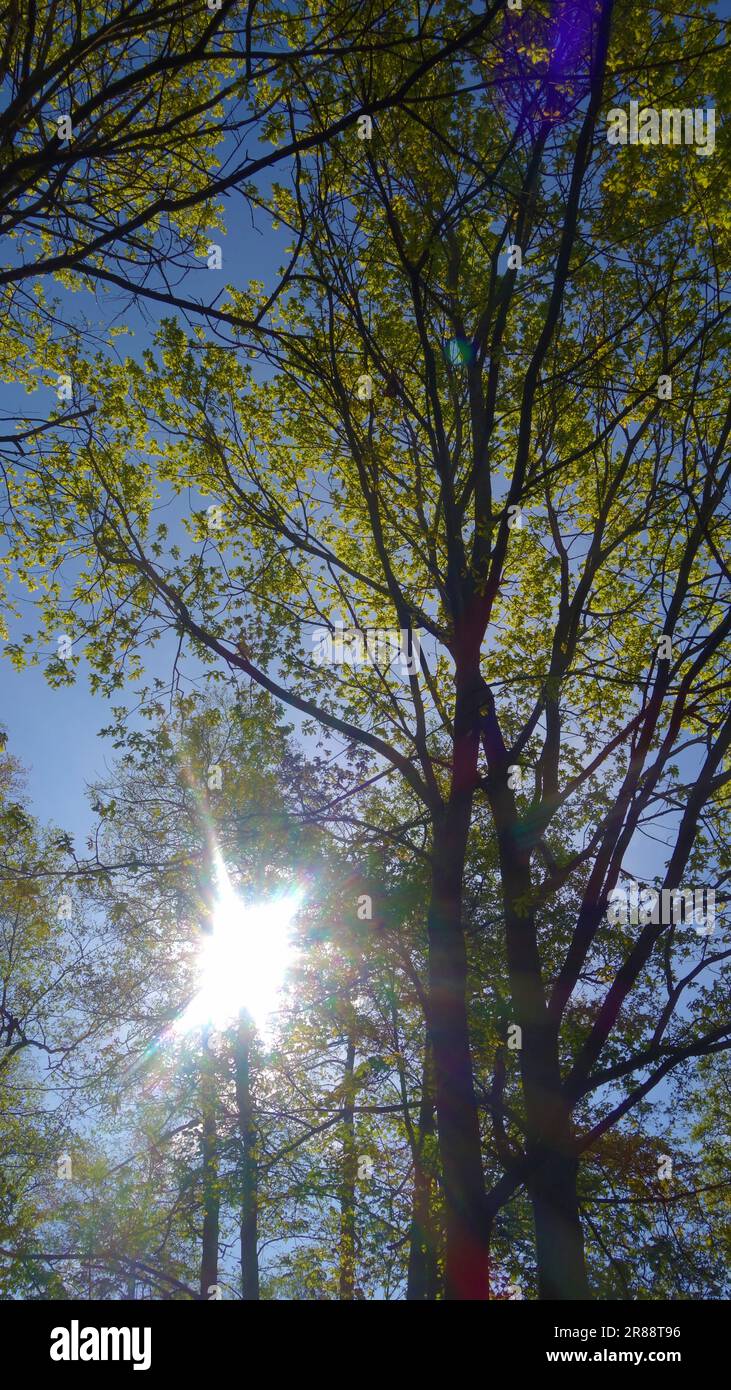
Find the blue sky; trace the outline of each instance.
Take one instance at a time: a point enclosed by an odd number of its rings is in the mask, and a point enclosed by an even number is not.
[[[110,701],[90,692],[82,665],[73,688],[50,689],[39,666],[18,673],[8,661],[0,661],[0,721],[9,735],[8,748],[26,768],[29,807],[43,822],[54,822],[82,841],[94,819],[86,803],[85,786],[105,771],[105,763],[114,756],[110,742],[99,738],[98,731],[111,721]],[[285,263],[289,235],[285,228],[273,233],[262,220],[254,227],[242,199],[235,192],[224,200],[225,235],[215,230],[210,239],[221,243],[223,251],[223,270],[217,273],[193,267],[180,289],[187,297],[212,298],[211,276],[218,275],[221,289],[227,284],[241,286],[255,278],[273,286],[278,267]],[[120,314],[122,299],[115,293],[96,301],[88,295],[60,296],[65,307],[79,316],[83,313],[100,326],[114,321],[128,324],[133,334],[117,341],[120,352],[138,354],[149,344],[160,311],[154,304],[146,307],[146,319],[136,312]],[[23,392],[12,394],[4,387],[0,401],[12,410],[41,415],[45,390],[49,411],[56,400],[45,387],[29,400]],[[13,634],[33,626],[32,606],[26,594],[13,594],[29,618],[13,630]],[[163,644],[152,660],[158,674],[164,676],[170,667],[169,652]],[[731,0],[718,0],[716,10],[720,18],[731,17]],[[133,690],[121,690],[113,703],[135,704]],[[284,171],[277,171],[283,182]]]
[[[134,686],[119,691],[112,701],[90,691],[83,662],[73,687],[53,689],[45,681],[42,665],[19,672],[6,660],[0,660],[0,723],[8,733],[8,749],[27,770],[28,808],[44,823],[51,822],[68,831],[80,847],[96,819],[88,808],[85,787],[103,773],[114,755],[110,740],[99,738],[99,730],[112,722],[112,704],[135,705]],[[223,266],[221,273],[192,267],[178,291],[191,299],[212,300],[226,285],[245,286],[251,278],[273,286],[279,265],[285,263],[289,235],[284,227],[277,232],[253,226],[238,197],[227,197],[223,205],[227,232],[211,231],[211,240],[222,246]],[[100,296],[99,301],[86,294],[57,293],[66,312],[77,318],[86,317],[101,328],[113,322],[125,324],[131,332],[117,341],[117,349],[124,355],[139,355],[151,342],[157,320],[172,314],[162,306],[148,305],[144,316],[128,308],[120,315],[122,300],[118,293]],[[15,414],[27,412],[38,418],[57,403],[54,394],[44,386],[32,396],[5,386],[0,397],[3,409]],[[13,588],[10,593],[23,612],[23,620],[11,626],[11,638],[34,627],[32,602],[25,590]],[[170,673],[171,645],[163,643],[148,663],[163,678]]]

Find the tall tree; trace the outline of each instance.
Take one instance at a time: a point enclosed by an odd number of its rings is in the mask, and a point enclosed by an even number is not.
[[[70,564],[67,588],[46,589],[44,637],[77,633],[102,685],[119,684],[123,662],[166,629],[187,640],[200,658],[243,675],[353,750],[351,794],[377,776],[402,778],[407,842],[429,859],[427,1023],[433,1066],[446,1230],[446,1297],[487,1298],[489,1226],[511,1193],[526,1183],[532,1203],[540,1297],[588,1297],[578,1185],[580,1158],[678,1066],[731,1044],[731,1021],[721,1004],[728,949],[660,914],[658,901],[622,923],[607,910],[656,825],[666,837],[649,882],[669,894],[692,879],[721,894],[729,861],[723,833],[731,734],[723,653],[731,626],[727,564],[730,407],[722,402],[729,236],[713,213],[728,153],[703,160],[694,146],[614,146],[607,138],[607,110],[638,98],[655,108],[702,102],[722,87],[720,25],[702,3],[640,15],[610,0],[569,0],[499,18],[448,73],[424,72],[411,90],[422,128],[396,108],[378,117],[372,142],[326,141],[296,191],[274,188],[271,213],[303,232],[298,265],[276,307],[285,334],[267,351],[275,373],[263,381],[250,360],[166,321],[144,363],[74,358],[73,375],[95,399],[96,415],[29,475],[9,479],[22,567]],[[502,1148],[504,1171],[486,1194],[464,892],[474,846],[488,841],[500,899],[498,931],[520,1068],[521,1139]],[[331,128],[340,93],[325,78],[313,85],[311,119]],[[193,496],[187,527],[158,523],[157,503]],[[365,633],[418,630],[424,640],[404,654]],[[703,1004],[686,1013],[690,987],[703,977]],[[498,1076],[490,1098],[498,1126],[505,1123]],[[627,220],[630,189],[642,216]],[[385,81],[393,58],[378,58]]]

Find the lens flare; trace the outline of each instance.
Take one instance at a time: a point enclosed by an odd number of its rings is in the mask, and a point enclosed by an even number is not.
[[[259,1032],[265,1033],[275,1010],[285,974],[295,955],[291,934],[292,922],[304,896],[300,890],[293,890],[268,902],[245,904],[234,891],[222,861],[218,856],[215,864],[217,893],[212,919],[214,929],[203,938],[198,963],[198,990],[176,1023],[176,1031],[181,1032],[208,1026],[223,1030],[244,1011],[251,1019]]]

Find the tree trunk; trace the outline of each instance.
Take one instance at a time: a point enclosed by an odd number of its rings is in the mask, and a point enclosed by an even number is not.
[[[529,1169],[527,1184],[532,1204],[535,1230],[539,1299],[588,1300],[591,1296],[586,1274],[583,1239],[577,1192],[578,1163],[574,1150],[574,1141],[569,1108],[563,1096],[556,1028],[547,1023],[545,1009],[538,1021],[523,1013],[521,1063],[527,1135],[526,1152]]]
[[[431,1174],[422,1159],[425,1138],[434,1134],[434,1099],[428,1086],[427,1061],[424,1061],[424,1078],[421,1089],[421,1103],[418,1109],[418,1143],[414,1158],[414,1191],[411,1203],[411,1229],[409,1235],[409,1271],[406,1282],[406,1297],[409,1302],[417,1300],[435,1302],[439,1289],[438,1270],[436,1266],[436,1235],[434,1215],[434,1194]]]
[[[250,1061],[253,1030],[250,1022],[242,1013],[238,1024],[234,1055],[236,1093],[241,1144],[241,1187],[240,1252],[242,1299],[246,1301],[259,1301],[258,1235],[258,1173],[256,1147],[256,1128],[251,1087]]]
[[[352,1030],[347,1039],[344,1085],[344,1111],[342,1131],[342,1161],[340,1191],[340,1257],[339,1298],[343,1301],[353,1301],[355,1290],[355,1194],[357,1161],[355,1147],[353,1079],[355,1060],[355,1040]]]
[[[578,1165],[574,1155],[570,1108],[563,1095],[557,1027],[548,1017],[534,914],[522,904],[531,887],[530,850],[513,836],[512,819],[498,790],[492,795],[498,834],[505,908],[507,953],[515,1020],[521,1028],[520,1062],[526,1121],[526,1154],[529,1172],[527,1184],[532,1203],[535,1229],[539,1298],[577,1300],[591,1298],[586,1272],[577,1190]]]
[[[529,1185],[535,1228],[539,1300],[587,1300],[592,1297],[586,1274],[583,1239],[577,1194],[578,1162],[573,1155],[553,1149],[546,1156]]]
[[[436,1301],[438,1291],[437,1240],[433,1209],[433,1181],[428,1167],[423,1160],[424,1141],[435,1133],[434,1114],[434,1103],[428,1041],[425,1045],[417,1140],[413,1154],[414,1173],[411,1228],[406,1297],[407,1301]]]
[[[202,1140],[203,1225],[200,1276],[200,1298],[207,1300],[211,1290],[218,1282],[219,1215],[220,1201],[218,1183],[218,1144],[216,1118],[216,1093],[215,1078],[206,1038],[204,1042],[204,1051],[201,1073],[200,1093],[202,1116]]]
[[[466,993],[467,963],[461,916],[463,877],[471,807],[471,793],[454,796],[435,826],[431,897],[428,918],[429,960],[428,1025],[434,1060],[438,1134],[445,1200],[445,1299],[486,1300],[489,1296],[487,1221],[480,1135],[469,1041]]]

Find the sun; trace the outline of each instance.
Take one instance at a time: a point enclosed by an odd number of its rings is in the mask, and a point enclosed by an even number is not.
[[[284,977],[296,953],[292,940],[292,923],[303,897],[301,890],[291,890],[266,902],[246,903],[235,893],[222,860],[217,855],[215,866],[217,893],[212,918],[212,931],[203,937],[197,965],[197,992],[177,1022],[176,1032],[208,1026],[222,1030],[245,1012],[260,1033],[265,1033],[277,1006]]]

